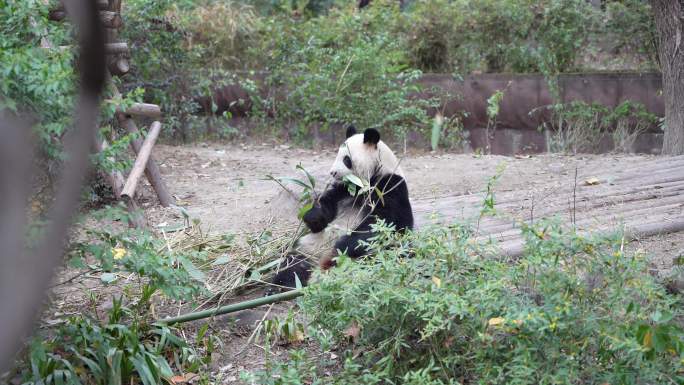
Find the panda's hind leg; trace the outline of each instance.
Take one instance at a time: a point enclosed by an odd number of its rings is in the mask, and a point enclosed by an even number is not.
[[[306,286],[311,276],[314,266],[306,256],[295,252],[291,252],[285,257],[281,263],[275,276],[271,281],[272,285],[267,291],[268,295],[273,294],[279,291],[296,288],[297,278],[302,286]]]

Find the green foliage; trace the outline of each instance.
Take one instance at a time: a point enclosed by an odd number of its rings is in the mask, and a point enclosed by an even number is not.
[[[533,72],[560,73],[575,68],[576,58],[594,35],[598,36],[603,32],[598,23],[599,11],[583,0],[562,1],[558,0],[533,1],[529,0],[441,1],[417,0],[399,31],[405,38],[405,43],[411,64],[425,71],[458,72],[467,73],[476,70],[490,72]],[[638,17],[639,9],[629,8],[630,16]],[[611,28],[623,27],[611,24]]]
[[[646,110],[643,104],[626,101],[616,107],[605,119],[613,126],[612,136],[616,151],[626,152],[630,152],[634,151],[633,145],[639,135],[656,126],[658,119],[655,115]]]
[[[86,229],[87,241],[72,243],[70,265],[81,268],[89,267],[103,271],[101,279],[105,284],[113,283],[121,273],[136,273],[140,279],[144,279],[146,283],[142,290],[161,290],[168,298],[183,300],[191,300],[204,292],[204,273],[195,266],[195,261],[203,261],[207,258],[204,253],[198,250],[186,250],[174,251],[169,248],[164,240],[158,238],[144,230],[128,229],[119,231],[104,227]],[[122,208],[106,209],[100,213],[100,220],[112,219],[127,220]],[[88,264],[92,257],[96,263]]]
[[[82,316],[74,316],[60,326],[53,337],[36,337],[28,348],[26,367],[21,370],[23,384],[28,385],[91,384],[110,385],[136,383],[147,385],[154,385],[171,381],[175,371],[196,371],[202,364],[199,355],[181,339],[174,335],[168,327],[151,326],[142,322],[134,311],[124,306],[121,300],[114,300],[113,307],[108,313],[108,320],[103,322]]]
[[[681,298],[670,296],[648,273],[644,255],[627,251],[620,235],[586,238],[565,230],[553,223],[542,223],[534,227],[523,227],[527,245],[523,257],[515,264],[496,258],[482,258],[481,249],[472,242],[470,229],[463,226],[433,228],[403,236],[379,227],[380,234],[373,243],[374,259],[360,262],[341,258],[338,266],[306,289],[301,305],[318,336],[332,336],[345,349],[344,342],[351,338],[354,345],[346,347],[350,363],[332,379],[314,372],[301,356],[292,366],[273,364],[268,374],[288,372],[287,381],[269,383],[484,383],[543,384],[612,383],[628,384],[677,383],[684,381],[684,331],[680,322],[682,315]],[[405,258],[410,246],[413,258]]]
[[[68,30],[65,25],[49,22],[47,18],[48,8],[44,2],[36,0],[0,2],[0,110],[7,109],[16,113],[32,113],[37,119],[33,130],[50,159],[59,156],[60,140],[70,125],[75,91],[75,79],[72,62],[74,54],[71,49],[50,49],[41,47],[42,39],[48,39],[54,47],[70,44],[68,37]]]
[[[642,54],[653,63],[659,63],[657,48],[657,37],[652,10],[649,2],[642,0],[622,0],[606,2],[606,14],[608,17],[605,30],[615,42],[617,49],[624,51]]]
[[[274,20],[267,21],[264,29],[266,46],[257,48],[258,54],[266,57],[265,68],[270,71],[265,84],[272,89],[287,92],[286,96],[276,93],[261,101],[262,110],[272,113],[276,122],[290,126],[298,125],[299,131],[295,133],[295,138],[309,137],[309,130],[314,127],[324,132],[333,124],[343,124],[354,123],[362,127],[383,127],[403,140],[409,129],[427,128],[429,123],[424,108],[436,105],[433,100],[410,100],[409,96],[420,89],[415,82],[421,73],[406,67],[400,43],[385,27],[398,17],[398,7],[380,2],[377,6],[364,13],[354,12],[352,8],[331,10],[326,18]]]

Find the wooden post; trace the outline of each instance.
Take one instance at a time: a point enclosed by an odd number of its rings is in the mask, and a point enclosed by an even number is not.
[[[122,56],[118,56],[108,59],[108,64],[109,72],[115,75],[120,76],[127,74],[130,70],[130,65],[128,59]]]
[[[154,145],[161,129],[161,125],[158,121],[154,121],[151,126],[147,136],[144,141],[137,156],[132,169],[121,193],[122,197],[133,198],[138,182],[144,171]]]
[[[161,173],[152,155],[150,155],[145,168],[145,173],[148,180],[157,194],[161,205],[164,207],[168,207],[176,203],[169,191],[164,182]],[[116,115],[118,121],[121,126],[126,129],[128,133],[135,134],[139,132],[139,131],[133,120],[127,117],[124,113],[118,112]],[[137,155],[140,151],[143,143],[141,139],[136,139],[131,142],[131,146]]]
[[[124,183],[124,179],[122,174],[118,171],[113,171],[108,173],[102,172],[102,175],[105,179],[109,183],[116,198],[120,199]],[[109,146],[106,140],[101,141],[95,136],[93,136],[93,145],[96,152],[101,153]]]

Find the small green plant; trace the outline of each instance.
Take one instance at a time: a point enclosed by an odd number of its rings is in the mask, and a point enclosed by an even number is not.
[[[105,323],[83,316],[72,317],[63,325],[59,327],[53,337],[36,337],[28,348],[25,368],[18,368],[24,385],[96,384],[101,385],[110,385],[136,383],[147,385],[154,385],[172,381],[175,372],[196,371],[203,365],[199,355],[168,328],[151,326],[140,321],[135,312],[124,306],[121,299],[115,300]]]
[[[488,120],[487,125],[485,130],[486,148],[486,153],[491,153],[491,140],[494,134],[496,128],[498,115],[499,115],[500,107],[501,102],[504,96],[504,90],[498,90],[487,99],[487,105],[486,112]]]
[[[583,152],[596,152],[599,148],[600,139],[609,131],[609,125],[606,118],[610,112],[608,108],[596,103],[588,104],[582,101],[575,101],[565,104],[560,103],[550,106],[553,116],[552,123],[547,125],[549,134],[547,146],[550,151],[575,154]]]
[[[275,318],[263,321],[264,323],[263,329],[265,342],[269,344],[271,343],[294,344],[303,342],[305,338],[305,334],[304,325],[295,319],[295,312],[290,309],[287,315],[284,319]]]
[[[580,152],[595,152],[599,150],[599,144],[604,137],[612,136],[615,151],[624,152],[632,152],[634,143],[640,135],[657,125],[658,120],[656,116],[647,111],[643,104],[627,101],[612,109],[596,103],[588,104],[581,101],[574,101],[569,103],[559,103],[548,107],[552,112],[553,118],[552,123],[544,126],[549,134],[548,139],[548,148],[552,151],[576,154]]]
[[[615,151],[628,153],[634,151],[634,144],[638,136],[646,132],[657,124],[657,117],[653,114],[647,111],[643,104],[626,101],[616,107],[605,119],[613,126],[612,134]]]
[[[86,229],[86,234],[90,240],[72,243],[70,264],[75,267],[102,270],[101,281],[106,284],[114,283],[122,273],[133,273],[146,282],[145,286],[140,286],[141,291],[147,285],[154,290],[160,290],[168,297],[181,300],[191,300],[204,292],[204,273],[198,269],[193,261],[204,261],[205,255],[199,250],[185,250],[175,252],[169,249],[165,241],[154,236],[147,231],[131,230],[116,231],[105,227],[94,229]],[[125,220],[127,214],[122,206],[101,210],[98,216],[101,220],[112,219]],[[95,264],[89,263],[94,258]]]

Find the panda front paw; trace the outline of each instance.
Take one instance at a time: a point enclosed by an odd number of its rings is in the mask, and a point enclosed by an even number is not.
[[[312,207],[303,217],[304,222],[310,230],[314,233],[318,233],[322,231],[327,227],[328,221],[326,216],[322,208],[318,207]]]

